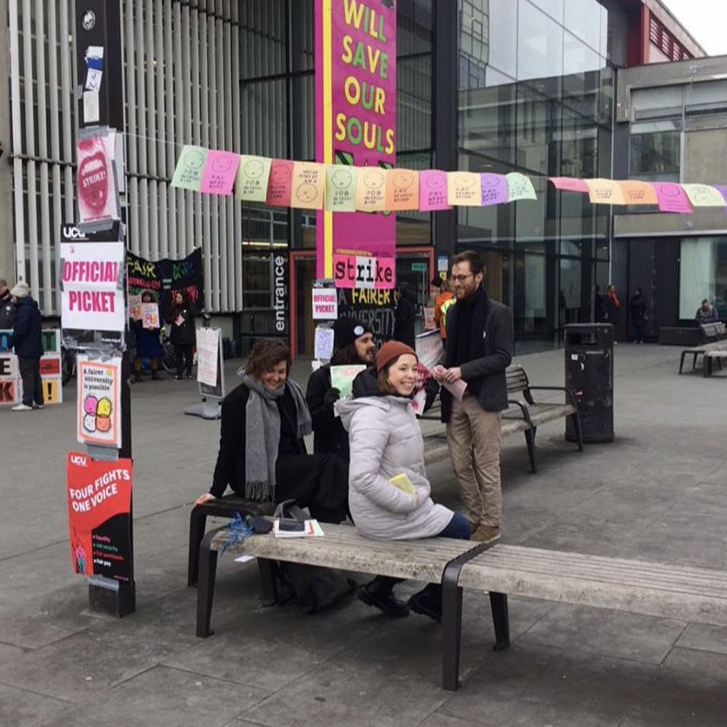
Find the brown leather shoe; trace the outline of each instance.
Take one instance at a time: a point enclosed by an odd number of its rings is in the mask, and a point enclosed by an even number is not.
[[[471,534],[471,540],[477,541],[483,543],[490,543],[499,540],[501,536],[501,529],[497,526],[490,526],[482,524]]]

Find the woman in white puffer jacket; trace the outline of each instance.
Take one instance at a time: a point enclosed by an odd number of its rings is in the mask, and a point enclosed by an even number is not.
[[[336,403],[335,407],[349,433],[350,454],[349,477],[349,507],[357,529],[365,536],[377,539],[414,539],[440,536],[469,540],[471,532],[467,517],[431,501],[431,487],[426,474],[422,434],[411,403],[417,383],[417,357],[413,349],[397,341],[389,341],[382,346],[376,357],[376,365],[361,373],[354,382],[353,395]],[[378,577],[365,587],[360,596],[361,600],[393,616],[406,616],[410,610],[441,620],[441,587],[434,583],[410,598],[408,604],[394,598],[392,590],[398,579]],[[392,477],[405,474],[414,487],[414,492],[404,491],[391,482]]]

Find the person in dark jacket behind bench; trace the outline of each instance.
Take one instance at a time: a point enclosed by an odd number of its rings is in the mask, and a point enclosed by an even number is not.
[[[165,317],[171,325],[170,339],[175,351],[177,373],[175,378],[180,381],[185,373],[188,379],[192,379],[193,351],[196,341],[196,330],[194,320],[198,312],[194,304],[185,292],[178,290],[172,292],[172,300],[171,305]]]
[[[41,316],[37,302],[30,296],[30,289],[26,282],[19,281],[10,292],[12,300],[16,307],[13,328],[13,333],[10,343],[19,359],[19,366],[23,384],[23,402],[13,407],[12,411],[29,411],[35,408],[43,408],[44,402],[40,372],[40,360],[43,353],[42,347]]]
[[[229,485],[238,495],[250,500],[276,502],[294,499],[299,506],[309,508],[312,517],[324,522],[339,523],[347,516],[348,466],[338,455],[307,454],[303,438],[311,432],[311,417],[300,387],[289,376],[291,363],[290,350],[281,340],[263,339],[255,344],[246,363],[243,382],[225,397],[222,407],[220,445],[211,490],[197,498],[196,504],[202,504],[222,496]]]
[[[444,366],[437,366],[434,371],[435,378],[450,385],[462,380],[468,385],[461,402],[443,387],[441,394],[442,421],[447,423],[447,437],[453,469],[458,479],[461,498],[466,506],[473,530],[472,539],[482,542],[490,542],[500,538],[501,514],[500,447],[501,443],[500,412],[508,407],[506,370],[512,360],[513,342],[513,317],[509,308],[489,298],[484,287],[485,268],[477,251],[465,251],[452,257],[451,278],[457,302],[447,314],[447,340]]]
[[[0,279],[0,330],[7,330],[12,329],[14,317],[15,308],[12,302],[12,297],[8,288],[7,281],[3,279]]]
[[[314,437],[314,452],[324,454],[337,454],[349,461],[349,444],[348,435],[339,417],[335,417],[334,404],[340,397],[340,390],[331,386],[331,366],[350,365],[363,365],[370,366],[374,361],[376,347],[372,330],[357,319],[349,317],[341,317],[334,324],[334,348],[331,363],[321,367],[310,375],[307,388],[306,399],[311,414]]]

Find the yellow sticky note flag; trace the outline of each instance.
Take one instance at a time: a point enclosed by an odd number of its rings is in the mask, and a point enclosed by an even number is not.
[[[532,182],[529,177],[517,172],[511,172],[506,175],[508,187],[508,202],[524,199],[537,200],[537,196],[534,188]]]
[[[326,170],[326,186],[325,205],[327,211],[356,212],[356,185],[358,169],[354,166],[344,165],[327,165]]]
[[[404,473],[402,473],[390,478],[390,482],[399,489],[407,493],[412,494],[416,493],[415,487],[408,476]]]
[[[356,191],[356,210],[369,212],[382,211],[386,210],[386,190],[387,170],[377,167],[365,167],[359,168]]]
[[[625,204],[624,195],[618,182],[613,180],[597,178],[599,179],[589,179],[585,180],[589,190],[589,197],[592,204],[614,204],[621,205]]]
[[[482,197],[481,178],[480,174],[469,172],[458,172],[447,172],[448,194],[448,205],[471,206],[480,206]]]
[[[321,209],[323,205],[325,178],[325,168],[323,164],[304,162],[294,162],[293,176],[290,206],[295,208],[314,209]]]
[[[725,207],[725,199],[719,191],[711,185],[691,183],[685,183],[681,185],[688,197],[694,207]]]
[[[247,201],[265,202],[267,197],[268,182],[272,163],[272,159],[265,157],[242,155],[235,180],[235,198],[240,200]]]
[[[618,181],[618,184],[621,190],[625,204],[634,205],[639,205],[658,204],[658,198],[652,185],[646,182],[631,180]]]
[[[391,211],[412,210],[419,210],[419,175],[417,171],[397,168],[389,171],[387,175],[386,194],[386,209]]]

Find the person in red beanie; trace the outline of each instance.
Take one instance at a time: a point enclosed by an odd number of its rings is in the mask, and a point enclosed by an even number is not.
[[[364,536],[384,540],[406,540],[440,536],[461,539],[470,539],[471,531],[468,518],[432,501],[424,460],[424,448],[420,427],[411,404],[418,382],[417,355],[410,346],[391,339],[376,354],[376,364],[363,372],[354,380],[352,396],[336,403],[335,407],[349,433],[350,456],[349,477],[349,508],[356,527]],[[406,616],[411,610],[441,621],[441,586],[433,584],[414,595],[406,603],[395,598],[392,590],[400,580],[378,576],[364,588],[358,598],[393,617]]]

